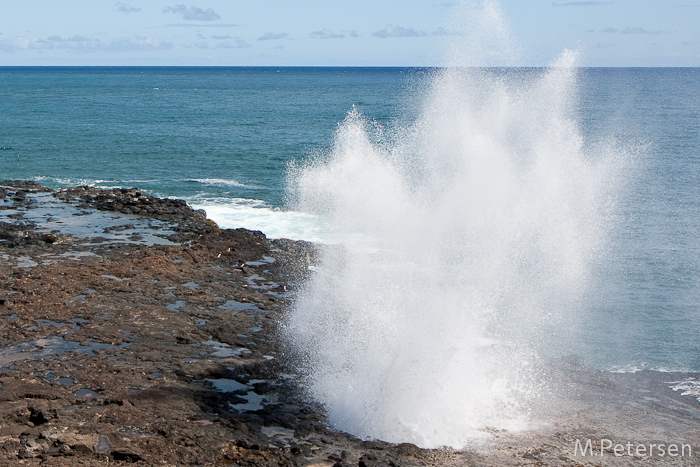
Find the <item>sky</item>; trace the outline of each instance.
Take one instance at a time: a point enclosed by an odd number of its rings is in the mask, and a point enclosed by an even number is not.
[[[476,0],[470,1],[408,0],[258,0],[245,2],[233,0],[190,0],[185,4],[175,0],[19,0],[0,2],[0,66],[448,66],[455,51],[467,51],[469,65],[546,66],[566,49],[578,50],[579,66],[700,66],[700,0],[612,0],[608,1],[532,0]]]

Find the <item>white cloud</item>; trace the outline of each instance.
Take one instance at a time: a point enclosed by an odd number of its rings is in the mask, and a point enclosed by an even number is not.
[[[331,30],[324,28],[323,30],[310,33],[311,38],[326,39],[334,39],[345,38],[345,34],[336,34]]]
[[[454,31],[449,30],[443,27],[439,27],[438,29],[432,32],[432,35],[439,36],[440,36],[464,35],[462,33]]]
[[[373,36],[381,38],[390,38],[417,37],[424,36],[427,34],[422,31],[418,31],[412,27],[394,26],[390,24],[382,30],[373,33]]]
[[[137,52],[142,51],[165,50],[173,48],[173,44],[158,38],[134,36],[135,37],[124,37],[115,39],[108,43],[104,50],[111,52],[133,51]]]
[[[595,46],[595,48],[600,49],[607,49],[612,48],[617,46],[615,44],[598,42],[597,43]]]
[[[158,50],[164,50],[172,48],[173,44],[158,38],[136,36],[116,38],[108,42],[103,41],[99,39],[76,35],[68,38],[63,38],[59,36],[52,36],[47,39],[32,38],[21,36],[0,41],[0,51],[7,52],[15,52],[31,50],[43,51],[57,49],[69,50],[78,53],[101,52],[136,52]]]
[[[119,2],[118,1],[115,5],[118,11],[127,14],[141,11],[141,8],[137,7],[133,7],[127,4]]]
[[[253,47],[244,40],[240,38],[235,38],[232,43],[231,41],[220,42],[216,44],[215,48],[236,49],[248,48]]]
[[[629,27],[619,32],[622,34],[634,34],[653,35],[657,35],[665,33],[662,31],[651,31],[644,29],[646,28],[638,27]]]
[[[15,52],[29,50],[50,50],[55,48],[53,42],[41,39],[27,37],[25,36],[16,36],[18,37],[5,39],[0,41],[0,51],[12,53]]]
[[[191,6],[188,8],[182,4],[178,4],[178,5],[167,7],[162,11],[165,13],[171,13],[180,14],[183,20],[192,21],[214,21],[221,20],[221,16],[211,8],[205,10],[197,7]]]
[[[205,27],[218,28],[229,28],[238,27],[241,25],[229,23],[200,24],[202,23],[195,24],[191,23],[177,23],[175,24],[166,24],[165,27],[182,27],[201,28]]]
[[[655,31],[651,31],[641,27],[628,27],[621,30],[617,28],[611,27],[607,27],[600,30],[599,32],[604,33],[612,33],[629,34],[652,35],[657,35],[664,34],[664,31],[657,30]]]
[[[613,2],[588,1],[571,1],[573,2],[557,3],[552,3],[552,5],[557,7],[562,6],[592,6],[609,5],[613,3]]]
[[[269,32],[258,38],[258,40],[278,40],[283,39],[289,36],[289,34],[287,33],[275,33]]]

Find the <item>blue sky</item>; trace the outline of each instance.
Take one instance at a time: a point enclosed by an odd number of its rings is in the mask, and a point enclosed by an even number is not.
[[[481,1],[463,2],[432,0],[401,1],[397,0],[257,0],[253,2],[226,0],[191,0],[186,3],[164,0],[126,0],[117,2],[106,0],[23,0],[3,2],[0,19],[0,66],[23,65],[55,65],[330,66],[436,66],[448,64],[445,42],[457,49],[489,48],[479,38],[489,36],[489,28],[478,20]],[[566,48],[580,49],[579,64],[585,66],[700,66],[700,0],[612,0],[608,1],[532,0],[486,0],[500,12],[512,44],[517,44],[518,54],[500,55],[500,60],[489,64],[539,66],[548,64]]]

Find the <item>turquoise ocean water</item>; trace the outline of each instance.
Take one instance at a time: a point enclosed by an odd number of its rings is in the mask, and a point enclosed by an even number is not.
[[[0,179],[30,179],[53,188],[78,185],[105,187],[138,187],[155,196],[183,198],[223,226],[260,229],[270,236],[323,241],[322,219],[292,210],[285,203],[285,176],[290,160],[304,161],[329,151],[338,125],[355,106],[380,133],[410,123],[416,114],[423,86],[433,71],[425,69],[377,68],[4,68],[0,68]],[[619,183],[626,186],[615,201],[619,222],[611,234],[609,254],[615,257],[600,274],[602,279],[589,304],[580,346],[572,345],[572,350],[600,367],[616,370],[656,369],[700,371],[700,92],[700,69],[586,69],[580,70],[576,107],[584,145],[609,138],[634,148],[635,166]],[[527,76],[537,70],[507,70],[509,77]]]

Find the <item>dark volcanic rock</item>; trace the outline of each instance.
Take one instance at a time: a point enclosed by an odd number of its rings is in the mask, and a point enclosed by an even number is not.
[[[80,207],[87,208],[92,207],[100,210],[121,212],[125,214],[131,214],[148,217],[177,225],[177,229],[183,232],[199,234],[217,229],[216,224],[206,218],[205,212],[201,210],[195,211],[183,200],[164,198],[158,198],[148,195],[144,195],[138,188],[122,189],[105,189],[83,186],[72,188],[64,188],[53,194],[56,198],[66,201],[76,201],[80,203]]]
[[[152,198],[135,189],[109,190],[79,187],[58,191],[55,197],[72,205],[156,218],[178,226],[182,234],[180,243],[150,246],[126,242],[90,243],[74,237],[63,243],[20,215],[0,225],[0,465],[97,466],[119,465],[358,466],[518,466],[633,465],[639,459],[608,457],[582,459],[573,453],[575,438],[617,435],[616,443],[652,432],[668,442],[689,431],[697,437],[698,408],[695,400],[670,390],[666,382],[695,375],[657,375],[653,372],[625,376],[593,371],[575,363],[557,365],[556,380],[574,395],[580,390],[590,397],[564,401],[552,424],[528,433],[493,432],[494,442],[480,450],[420,449],[413,445],[361,440],[329,428],[323,408],[307,399],[296,379],[280,331],[294,288],[290,282],[303,281],[319,252],[310,243],[268,239],[260,232],[220,229],[181,201]],[[63,208],[49,195],[26,194],[46,192],[30,182],[3,182],[9,188],[0,192],[28,215],[27,200]],[[693,465],[692,460],[667,458],[645,464]]]
[[[34,224],[0,222],[0,243],[12,248],[19,246],[47,244],[52,244],[67,243],[72,240],[70,236],[65,235],[55,232],[34,232]]]
[[[274,254],[273,256],[278,259],[277,270],[291,286],[301,283],[308,278],[309,271],[309,267],[316,264],[319,258],[319,250],[317,246],[310,242],[304,241],[295,241],[287,239],[276,239],[271,241],[271,246]]]
[[[17,180],[7,180],[3,181],[0,181],[0,186],[5,187],[9,187],[31,192],[35,192],[46,193],[54,191],[47,187],[45,187],[33,181]],[[4,198],[4,196],[0,196]]]

